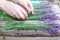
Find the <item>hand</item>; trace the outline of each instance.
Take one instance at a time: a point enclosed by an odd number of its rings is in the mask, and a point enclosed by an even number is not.
[[[11,16],[15,18],[22,19],[24,19],[28,17],[27,11],[25,11],[22,7],[18,5],[13,3],[14,2],[10,2],[6,1],[6,3],[5,1],[1,7],[2,9],[3,10],[9,14]],[[1,2],[1,4],[2,4],[2,3]]]
[[[19,5],[20,5],[25,8],[28,12],[28,13],[32,12],[33,15],[34,13],[33,6],[32,5],[30,1],[31,0],[13,0],[13,2]]]

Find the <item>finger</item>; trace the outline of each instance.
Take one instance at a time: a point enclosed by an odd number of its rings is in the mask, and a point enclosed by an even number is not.
[[[20,17],[16,11],[13,13],[16,17],[16,18],[20,19]]]
[[[16,18],[14,14],[12,13],[14,12],[7,12],[8,14],[9,15],[13,17],[14,18]]]
[[[17,15],[20,17],[18,18],[25,19],[25,17],[21,11],[22,9],[23,8],[18,5],[15,5],[14,7]],[[23,9],[23,11],[24,11],[24,10]],[[26,13],[26,12],[25,11],[25,13]]]
[[[25,9],[26,9],[29,14],[31,12],[31,10],[27,4],[23,4],[19,2],[18,5],[20,5]]]
[[[16,18],[20,19],[20,17],[17,12],[18,11],[16,11],[18,7],[14,7],[17,5],[13,5],[13,7],[10,8],[14,11],[12,11],[13,13],[16,17]],[[12,6],[12,5],[11,5],[11,6]]]
[[[29,0],[29,4],[28,5],[32,11],[32,14],[34,14],[34,10],[32,5],[30,1]]]
[[[28,16],[28,15],[27,11],[22,8],[21,7],[21,11],[25,17],[26,19]]]
[[[12,12],[8,11],[9,12],[6,11],[8,14],[9,15],[13,17],[14,18],[16,18],[14,14]]]
[[[14,13],[14,9],[13,11],[10,7],[8,11],[7,11],[9,15],[15,18],[17,17],[12,13]]]
[[[22,8],[17,7],[16,9],[15,7],[16,16],[17,14],[19,18],[24,19],[25,19],[25,18],[20,9]]]
[[[25,19],[25,17],[22,12],[16,10],[17,14],[21,19]]]
[[[23,6],[25,7],[25,8],[28,12],[29,13],[32,11],[27,4]]]

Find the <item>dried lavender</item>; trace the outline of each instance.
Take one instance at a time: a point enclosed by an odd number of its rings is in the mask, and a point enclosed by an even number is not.
[[[43,14],[46,14],[45,15],[41,17],[41,20],[44,21],[48,22],[48,27],[47,27],[46,26],[43,28],[48,31],[52,36],[56,35],[57,32],[58,32],[59,29],[60,29],[60,24],[59,23],[56,23],[57,22],[56,20],[59,20],[60,18],[57,14],[59,14],[60,12],[59,11],[60,8],[57,5],[45,5],[45,8],[47,11],[43,11]],[[56,21],[56,22],[55,21]]]
[[[55,35],[56,32],[58,31],[60,26],[58,25],[59,23],[56,24],[55,20],[58,20],[58,16],[56,15],[57,13],[55,9],[52,8],[52,5],[49,4],[48,2],[41,2],[41,6],[39,2],[35,5],[35,4],[32,5],[34,6],[35,9],[35,13],[34,16],[31,16],[27,18],[27,21],[16,20],[10,17],[10,16],[6,15],[6,13],[3,14],[1,17],[3,21],[3,20],[8,22],[6,22],[6,24],[4,25],[3,29],[5,29],[5,30],[17,30],[18,29],[24,28],[25,30],[29,28],[31,29],[37,29],[38,30],[38,29],[40,30],[42,28],[43,29],[47,30],[50,34]],[[39,22],[35,20],[39,20]],[[25,22],[30,21],[28,23]],[[33,22],[31,25],[31,22]],[[36,3],[35,1],[34,3]],[[42,23],[41,21],[43,21]],[[42,9],[40,10],[40,9]],[[45,23],[45,22],[47,22]],[[28,23],[30,23],[28,24]],[[33,23],[35,23],[33,24]],[[41,28],[39,29],[39,28]],[[38,7],[37,7],[38,6]],[[36,21],[36,22],[35,22]],[[55,24],[54,23],[55,23]],[[14,27],[13,27],[14,26]]]

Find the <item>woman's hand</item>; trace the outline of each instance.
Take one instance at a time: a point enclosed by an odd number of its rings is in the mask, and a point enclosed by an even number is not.
[[[28,13],[32,12],[33,15],[34,13],[33,6],[32,5],[30,1],[31,0],[13,0],[13,2],[23,7],[24,9],[25,7],[25,11],[26,9]]]
[[[27,11],[22,7],[12,2],[7,2],[9,1],[1,2],[0,0],[0,3],[1,9],[8,13],[9,15],[15,18],[22,19],[24,19],[28,17]]]
[[[3,11],[8,12],[6,13],[15,18],[21,19],[24,19],[28,17],[28,13],[32,12],[33,15],[34,13],[33,7],[29,0],[12,0],[15,2],[10,2],[6,0],[4,1],[0,0],[0,9],[5,10]]]

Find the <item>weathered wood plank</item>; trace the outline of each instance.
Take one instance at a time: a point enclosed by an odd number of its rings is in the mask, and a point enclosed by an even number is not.
[[[5,40],[60,40],[60,37],[5,37]]]
[[[0,40],[4,40],[5,39],[4,36],[0,36]]]

